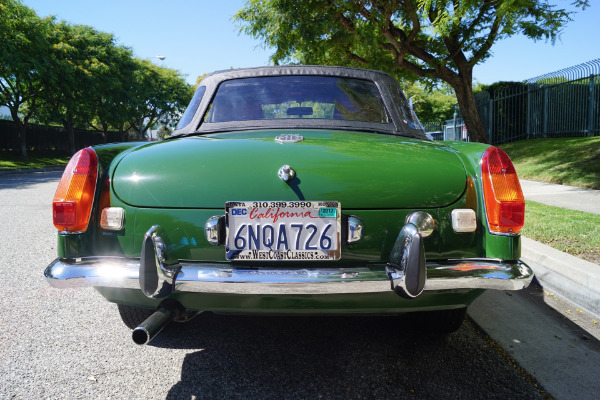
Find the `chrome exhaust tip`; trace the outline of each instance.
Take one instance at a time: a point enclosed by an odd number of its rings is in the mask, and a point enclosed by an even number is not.
[[[151,341],[167,324],[173,320],[176,314],[172,309],[162,307],[157,310],[148,318],[132,331],[132,338],[135,343],[139,345],[144,345]]]

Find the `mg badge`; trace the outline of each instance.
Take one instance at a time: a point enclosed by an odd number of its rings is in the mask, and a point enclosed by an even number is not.
[[[275,142],[280,143],[295,143],[303,141],[303,136],[296,134],[283,134],[281,135],[280,135],[275,138]]]
[[[286,183],[290,181],[296,176],[296,172],[288,165],[284,165],[278,170],[278,175],[282,180],[286,182]]]

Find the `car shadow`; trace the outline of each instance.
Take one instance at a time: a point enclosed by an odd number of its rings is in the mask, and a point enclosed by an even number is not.
[[[5,189],[25,188],[32,185],[56,181],[58,185],[58,181],[62,175],[62,171],[50,171],[48,172],[36,172],[12,174],[6,174],[0,175],[0,190]]]
[[[291,317],[229,316],[206,313],[185,324],[173,323],[151,342],[150,346],[195,350],[185,356],[181,369],[181,380],[170,389],[166,399],[258,398],[263,399],[301,398],[530,398],[544,398],[537,389],[521,372],[509,367],[490,339],[468,320],[456,333],[446,336],[426,335],[412,328],[412,318],[407,316],[385,317]]]
[[[530,302],[540,309],[544,309],[546,312],[551,313],[558,323],[564,328],[570,331],[575,336],[580,338],[592,348],[596,352],[600,352],[600,326],[596,320],[598,316],[582,310],[576,305],[565,300],[552,293],[553,289],[545,287],[534,277],[533,281],[527,289],[523,292],[518,292],[518,295],[522,297],[527,296]]]

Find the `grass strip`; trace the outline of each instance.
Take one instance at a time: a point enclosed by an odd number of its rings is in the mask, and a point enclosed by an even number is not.
[[[512,161],[520,178],[525,179],[595,189],[600,189],[600,137],[576,137],[574,138],[548,138],[524,140],[498,146],[508,154]]]
[[[559,250],[600,265],[600,215],[546,205],[531,201],[526,201],[526,212],[525,225],[521,232],[523,235]]]
[[[27,160],[13,153],[4,152],[0,152],[0,170],[34,169],[61,166],[66,166],[70,158],[69,156],[64,156],[42,155],[33,153],[29,154]]]

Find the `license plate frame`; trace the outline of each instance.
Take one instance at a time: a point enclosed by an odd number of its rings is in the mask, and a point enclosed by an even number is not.
[[[341,258],[341,225],[342,217],[340,201],[298,201],[228,201],[225,205],[226,237],[226,259],[230,261],[335,261]]]

